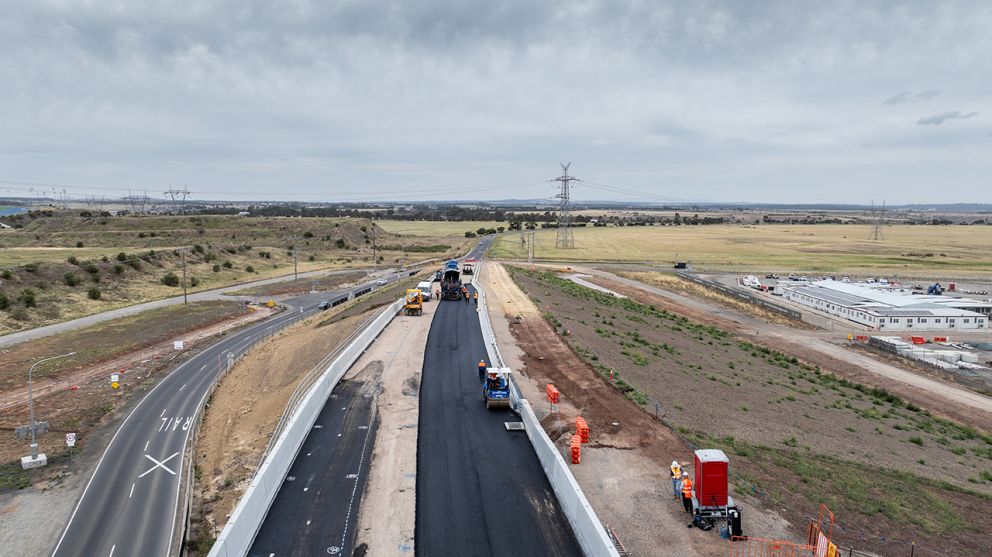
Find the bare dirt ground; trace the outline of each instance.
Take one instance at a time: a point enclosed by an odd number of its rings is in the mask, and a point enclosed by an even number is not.
[[[346,377],[366,377],[370,366],[381,371],[381,390],[376,401],[380,422],[372,457],[368,479],[359,512],[356,547],[364,547],[367,555],[412,555],[414,551],[416,496],[416,460],[419,412],[419,392],[426,342],[437,304],[430,302],[424,304],[423,316],[397,316],[367,352],[352,368]]]
[[[667,554],[710,556],[726,555],[727,547],[715,533],[685,528],[690,519],[681,511],[680,503],[672,500],[668,466],[674,458],[689,466],[693,457],[690,448],[668,428],[605,382],[561,340],[541,317],[538,309],[513,282],[501,266],[488,264],[484,275],[494,328],[507,364],[519,370],[528,380],[521,382],[525,397],[531,400],[552,440],[558,439],[558,417],[548,413],[549,405],[543,401],[543,386],[550,381],[559,388],[565,401],[560,410],[566,434],[574,429],[574,416],[580,413],[588,421],[591,432],[590,443],[583,447],[582,463],[571,468],[600,519],[614,529],[629,551],[638,555]],[[754,535],[782,538],[791,538],[787,522],[771,513],[749,507],[745,515],[745,530]]]
[[[968,555],[992,539],[974,534],[982,529],[974,519],[992,509],[989,466],[992,437],[958,423],[944,420],[887,392],[847,381],[808,361],[760,344],[755,340],[712,325],[714,317],[701,310],[685,311],[667,299],[657,300],[618,281],[591,280],[633,298],[623,301],[579,286],[553,274],[516,272],[516,278],[546,315],[539,329],[525,329],[528,319],[513,327],[526,352],[545,354],[545,360],[524,359],[528,370],[545,370],[568,398],[595,392],[593,381],[568,383],[569,377],[555,377],[553,369],[573,355],[569,369],[596,368],[585,376],[607,385],[601,378],[615,368],[618,387],[653,411],[655,400],[682,437],[696,445],[721,447],[731,453],[735,493],[757,493],[765,504],[771,504],[801,532],[807,516],[815,516],[818,503],[826,502],[839,511],[848,529],[842,538],[862,548],[884,550],[926,536],[955,549],[948,555]],[[550,353],[552,327],[569,342],[565,352]],[[655,457],[661,467],[671,460]]]
[[[292,281],[288,281],[270,284],[229,292],[230,295],[261,296],[277,296],[306,293],[314,289],[321,291],[336,290],[367,276],[366,271],[340,271],[324,276],[308,278]]]
[[[134,370],[152,361],[167,358],[175,353],[174,340],[182,339],[186,345],[192,345],[228,330],[271,316],[275,311],[269,308],[252,306],[248,312],[231,313],[233,316],[207,325],[185,330],[171,331],[173,339],[162,341],[142,349],[72,369],[59,374],[57,378],[45,378],[35,381],[33,388],[33,397],[36,401],[58,391],[98,378],[107,380],[109,373],[117,371],[126,378],[128,370]],[[25,386],[19,388],[5,389],[0,400],[0,411],[27,403],[29,389]],[[3,352],[19,351],[21,344]],[[181,325],[196,325],[196,320]],[[65,347],[64,340],[59,344]]]
[[[262,453],[300,379],[339,344],[364,321],[366,314],[351,316],[331,326],[320,327],[319,322],[328,316],[318,314],[263,342],[235,365],[223,380],[210,401],[196,445],[196,478],[194,507],[199,504],[198,536],[207,533],[210,539],[216,537],[243,493],[260,462]]]

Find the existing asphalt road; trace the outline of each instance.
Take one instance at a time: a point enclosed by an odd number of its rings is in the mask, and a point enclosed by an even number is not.
[[[183,463],[190,431],[212,382],[226,363],[229,354],[236,358],[271,333],[315,312],[320,301],[369,288],[369,283],[348,289],[291,299],[287,302],[292,308],[284,313],[231,334],[185,362],[146,394],[120,426],[97,465],[54,551],[53,556],[168,556],[174,535],[183,475]]]
[[[8,334],[0,337],[0,347],[3,347],[88,326],[105,321],[139,313],[152,309],[181,304],[185,301],[182,295],[128,306],[49,325]],[[224,296],[224,292],[294,280],[293,274],[279,277],[232,285],[217,289],[189,294],[188,298],[189,302],[239,299],[239,297]],[[333,271],[324,270],[299,273],[300,278],[337,274],[347,272],[353,272],[357,269],[345,269]],[[325,296],[331,295],[325,292]]]
[[[486,410],[477,371],[477,362],[487,354],[474,302],[440,301],[429,333],[421,383],[417,462],[417,487],[415,545],[417,554],[427,556],[443,555],[504,556],[535,555],[582,555],[580,550],[525,433],[507,431],[503,422],[516,422],[520,419],[509,410]]]
[[[249,557],[267,557],[287,555],[351,555],[355,537],[360,496],[364,491],[378,424],[374,402],[377,382],[352,379],[339,382],[318,417],[313,428],[304,442],[248,553]]]

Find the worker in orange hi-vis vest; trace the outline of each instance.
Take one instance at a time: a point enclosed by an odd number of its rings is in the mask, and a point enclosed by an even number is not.
[[[693,485],[691,480],[689,477],[688,472],[683,471],[682,478],[682,484],[681,488],[682,492],[682,500],[685,512],[692,514],[692,491]]]
[[[480,382],[484,380],[487,369],[486,361],[480,359],[480,361],[478,365],[478,369],[479,377]]]
[[[473,294],[473,298],[475,303],[478,303],[478,291],[474,291]]]

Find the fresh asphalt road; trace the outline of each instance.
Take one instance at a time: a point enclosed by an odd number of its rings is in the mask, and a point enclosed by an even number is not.
[[[333,299],[371,287],[372,283],[334,292],[295,298],[287,302],[292,308],[288,311],[231,334],[190,359],[165,378],[139,402],[118,429],[96,467],[52,556],[165,556],[169,554],[178,512],[180,487],[183,480],[183,462],[191,430],[211,383],[223,367],[229,354],[237,358],[266,336],[318,310],[316,305],[325,299]],[[391,274],[390,281],[407,274]]]
[[[421,386],[417,457],[417,483],[415,545],[417,555],[430,556],[450,555],[497,556],[542,555],[582,555],[525,432],[508,432],[503,423],[520,421],[510,410],[486,410],[477,371],[477,363],[487,355],[475,303],[440,301],[428,337]]]
[[[364,491],[378,424],[374,401],[377,383],[353,380],[340,381],[322,410],[299,452],[248,553],[249,557],[267,557],[287,555],[352,555],[361,496]]]

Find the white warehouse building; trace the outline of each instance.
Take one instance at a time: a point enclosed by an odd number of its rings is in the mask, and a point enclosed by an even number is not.
[[[875,330],[908,331],[940,331],[984,329],[988,327],[989,314],[992,304],[971,299],[942,296],[907,294],[906,290],[840,282],[832,280],[823,280],[804,285],[793,285],[781,287],[781,292],[784,298],[793,302],[864,325]]]

